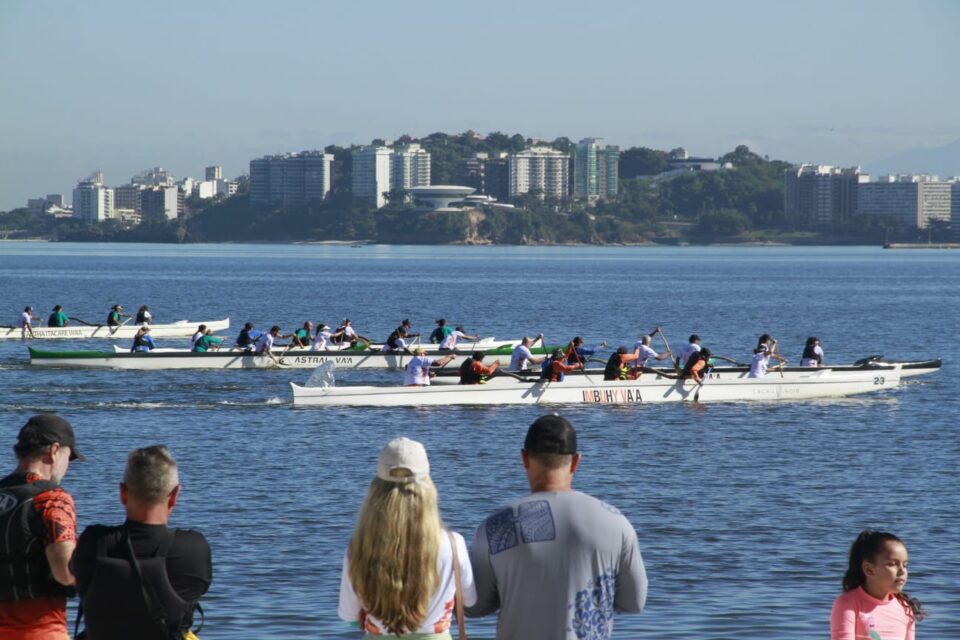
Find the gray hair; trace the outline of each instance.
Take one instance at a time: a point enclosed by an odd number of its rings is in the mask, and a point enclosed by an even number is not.
[[[149,504],[153,504],[163,501],[179,484],[177,465],[168,448],[164,445],[154,445],[148,447],[137,449],[128,454],[128,460],[124,473],[123,480],[129,494],[136,499]]]

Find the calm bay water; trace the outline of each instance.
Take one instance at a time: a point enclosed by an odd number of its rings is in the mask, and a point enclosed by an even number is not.
[[[494,247],[190,246],[0,243],[0,324],[11,324],[27,303],[44,317],[59,303],[73,316],[100,322],[112,304],[149,305],[157,321],[232,319],[231,339],[246,320],[291,329],[308,319],[332,324],[349,316],[362,334],[381,339],[406,316],[427,333],[439,316],[466,325],[467,331],[507,338],[543,331],[552,344],[581,334],[590,342],[629,343],[660,324],[676,349],[695,331],[714,352],[745,360],[759,333],[773,333],[787,357],[797,361],[807,335],[820,336],[829,362],[848,362],[873,353],[901,359],[944,357],[944,370],[888,393],[809,403],[567,408],[561,411],[578,427],[584,459],[574,485],[619,507],[636,527],[651,583],[647,609],[642,616],[617,616],[616,638],[827,638],[831,602],[838,592],[848,546],[862,527],[889,529],[907,540],[912,571],[908,588],[931,612],[918,629],[922,638],[954,638],[960,625],[960,574],[957,400],[960,251],[887,251],[871,248],[498,248]],[[485,515],[528,490],[518,454],[526,428],[542,408],[293,409],[288,382],[305,380],[309,371],[224,371],[122,372],[30,369],[21,341],[0,341],[0,448],[13,444],[18,427],[36,410],[58,410],[72,421],[89,462],[73,465],[64,483],[77,499],[80,525],[123,520],[116,488],[128,450],[157,442],[169,444],[180,463],[183,491],[172,524],[203,530],[213,546],[215,579],[205,603],[207,639],[351,637],[336,613],[341,558],[381,446],[397,434],[420,439],[427,446],[445,521],[468,538]],[[108,341],[42,341],[41,348],[107,348]],[[399,374],[342,373],[337,382],[399,380]],[[467,624],[474,636],[493,637],[493,618]]]

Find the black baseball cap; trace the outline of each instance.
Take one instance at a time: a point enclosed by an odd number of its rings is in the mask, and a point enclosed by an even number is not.
[[[30,418],[20,431],[15,449],[27,448],[35,446],[41,446],[58,443],[64,446],[69,446],[71,450],[70,461],[77,460],[82,461],[87,458],[77,450],[74,430],[68,421],[55,414],[39,414]]]
[[[530,453],[550,453],[568,455],[577,453],[577,442],[576,433],[572,425],[564,418],[556,414],[551,414],[540,417],[529,427],[524,444],[524,450]]]

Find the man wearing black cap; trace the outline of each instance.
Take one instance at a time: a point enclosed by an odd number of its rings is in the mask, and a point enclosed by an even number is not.
[[[75,581],[68,562],[76,545],[76,514],[73,499],[59,484],[72,461],[85,459],[77,450],[73,429],[67,421],[53,414],[42,414],[31,417],[20,431],[14,449],[17,459],[17,470],[0,481],[0,529],[6,533],[0,537],[0,629],[4,638],[67,638],[66,601],[68,589]]]
[[[647,581],[635,530],[616,508],[572,488],[572,480],[580,462],[575,431],[569,422],[556,414],[538,418],[529,428],[521,455],[532,493],[490,516],[478,527],[470,553],[478,595],[477,604],[466,609],[469,616],[484,616],[499,610],[497,638],[551,639],[608,638],[612,632],[614,612],[640,613],[646,600]]]

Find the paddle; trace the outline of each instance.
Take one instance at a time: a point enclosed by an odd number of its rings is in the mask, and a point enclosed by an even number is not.
[[[91,326],[96,327],[102,326],[103,325],[99,324],[90,323],[77,317],[69,316],[68,318],[71,320],[78,322],[87,326]]]
[[[779,347],[779,343],[775,340],[774,343],[773,348],[770,353],[778,358],[779,362],[778,370],[782,379],[784,377],[783,368],[786,360],[779,355],[778,351]]]
[[[678,363],[674,357],[668,341],[662,328],[658,327],[657,331],[660,335],[670,356],[671,363],[673,364],[676,374],[679,375],[683,372],[682,371]]]
[[[122,322],[122,323],[111,328],[109,335],[111,336],[114,335],[117,330],[121,327],[127,324],[132,318],[128,315],[127,319]]]
[[[749,367],[749,364],[742,363],[730,358],[718,355],[714,355],[713,358],[723,360],[732,364],[739,367]]]

